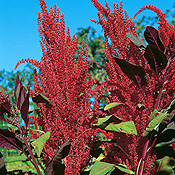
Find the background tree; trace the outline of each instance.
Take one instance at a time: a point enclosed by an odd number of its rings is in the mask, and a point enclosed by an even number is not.
[[[104,81],[105,81],[106,72],[105,70],[101,68],[101,66],[105,66],[106,64],[107,59],[104,52],[105,48],[104,41],[104,37],[96,32],[96,30],[91,27],[87,27],[89,28],[80,28],[78,29],[78,33],[76,34],[78,43],[78,47],[77,56],[80,52],[81,45],[84,39],[84,43],[87,44],[88,50],[88,55],[89,61],[93,61],[91,66],[88,71],[92,79],[93,79],[100,83]]]

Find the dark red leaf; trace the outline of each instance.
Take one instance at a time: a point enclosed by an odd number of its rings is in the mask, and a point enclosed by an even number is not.
[[[165,117],[159,125],[159,132],[162,132],[166,127],[167,129],[167,126],[171,123],[175,123],[175,110],[172,111],[172,112]],[[168,127],[175,130],[175,124],[174,126],[172,125],[171,125]],[[171,127],[173,126],[174,128]]]
[[[52,104],[48,98],[43,95],[39,93],[40,94],[35,94],[32,98],[33,102],[40,103],[44,103],[50,106],[51,108]]]
[[[0,129],[0,148],[9,149],[17,149],[22,148],[23,145],[21,141],[20,141],[16,138],[14,133],[10,132],[8,129],[2,130],[4,129]]]
[[[167,59],[164,53],[158,49],[158,48],[153,45],[148,45],[145,51],[144,55],[150,66],[156,73],[157,75],[166,67],[167,63]]]
[[[46,175],[52,175],[53,170],[54,171],[54,175],[64,175],[65,166],[66,165],[62,164],[61,159],[65,158],[69,153],[72,141],[70,140],[66,142],[65,142],[56,153],[55,155],[49,164],[46,169]]]
[[[10,101],[3,87],[0,86],[0,99],[6,100],[5,101],[1,103],[0,101],[0,113],[3,113],[1,114],[6,113],[11,113],[11,106]]]
[[[155,127],[157,128],[154,128],[154,136],[158,137],[157,142],[156,140],[156,145],[163,146],[171,144],[175,142],[175,110],[174,110],[164,118],[160,124]]]
[[[20,92],[19,100],[18,103],[18,107],[20,108],[17,108],[21,110],[21,108],[26,98],[27,94],[26,95],[26,91],[24,87],[25,86],[22,86]]]
[[[14,90],[15,100],[17,104],[17,106],[21,113],[21,116],[25,123],[27,125],[29,121],[28,117],[29,103],[29,94],[30,93],[26,94],[26,91],[23,85],[22,84],[22,78],[20,81],[19,76],[18,74],[17,76],[15,86],[15,92]]]
[[[4,117],[3,113],[0,112],[0,120],[5,121],[6,121]]]
[[[115,58],[116,63],[117,63],[123,72],[133,81],[134,81],[135,84],[139,86],[142,89],[143,93],[147,84],[146,75],[144,68],[141,66],[135,65],[131,63],[126,60],[118,58],[120,57],[118,56],[113,54],[113,55]]]
[[[19,110],[20,110],[23,103],[25,99],[27,94],[26,95],[26,91],[23,85],[22,84],[22,80],[19,79],[19,75],[17,75],[16,82],[15,83],[15,87],[14,94],[16,103]]]
[[[0,112],[3,113],[11,113],[11,104],[9,102],[5,102],[1,104],[0,105]]]
[[[159,36],[159,34],[157,30],[153,27],[147,26],[145,31],[144,34],[145,38],[148,43],[149,44],[154,46],[158,48],[156,49],[162,50],[160,51],[164,52],[165,48]]]
[[[21,112],[21,116],[24,121],[27,127],[29,120],[28,116],[29,106],[29,91],[23,103],[22,104],[20,111]]]
[[[23,86],[20,79],[19,78],[19,74],[18,74],[16,79],[15,86],[14,94],[16,103],[19,110],[18,100],[19,102],[20,96],[20,91],[22,86]]]

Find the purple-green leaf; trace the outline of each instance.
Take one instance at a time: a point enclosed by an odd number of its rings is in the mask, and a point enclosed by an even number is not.
[[[15,86],[14,94],[16,103],[19,110],[21,109],[23,103],[24,103],[26,96],[27,96],[26,91],[23,85],[22,84],[22,78],[20,81],[19,76],[19,74],[18,74],[16,79]]]
[[[50,106],[51,108],[52,104],[48,98],[43,95],[39,93],[40,94],[35,94],[32,98],[33,102],[40,103],[45,103],[45,104]]]
[[[6,121],[4,117],[3,113],[0,112],[0,120],[5,121]]]
[[[147,26],[145,31],[144,34],[145,38],[149,45],[153,45],[154,46],[161,51],[164,52],[165,48],[159,36],[159,34],[157,30],[153,27]]]
[[[167,59],[164,53],[155,46],[153,45],[148,45],[145,51],[144,55],[150,66],[156,73],[157,75],[166,67],[167,63]]]
[[[46,175],[52,175],[53,170],[54,171],[54,175],[64,175],[65,166],[66,165],[62,164],[61,159],[65,158],[69,153],[72,141],[70,140],[66,142],[59,148],[61,149],[58,149],[55,155],[49,164],[46,169]]]
[[[0,115],[4,113],[11,113],[11,106],[8,96],[3,103],[0,103]],[[3,87],[0,86],[0,99],[5,97],[7,95]],[[0,117],[0,118],[4,118],[2,117]]]
[[[11,104],[7,101],[5,101],[5,102],[1,104],[0,102],[0,113],[11,113]]]
[[[158,133],[158,138],[156,143],[156,147],[159,147],[171,144],[175,142],[175,110],[174,110],[169,114],[167,115],[157,127],[156,130]]]
[[[137,37],[132,34],[127,34],[126,36],[137,46],[140,48],[145,50],[146,46],[147,47],[146,43],[142,40],[138,39]]]
[[[27,95],[25,98],[24,102],[23,102],[20,110],[22,119],[23,119],[27,127],[29,120],[28,116],[29,106],[29,91]]]
[[[156,160],[157,166],[156,170],[156,174],[161,174],[170,175],[174,175],[175,171],[174,170],[175,163],[175,159],[170,158],[172,157],[165,156],[164,158]]]
[[[17,106],[21,113],[21,116],[27,126],[29,120],[28,117],[29,101],[29,91],[28,93],[28,94],[27,94],[25,89],[23,85],[22,84],[22,78],[20,81],[19,76],[18,74],[17,76],[15,85],[15,89],[14,93],[15,99]]]
[[[22,148],[23,145],[21,141],[20,141],[16,138],[14,133],[9,131],[8,129],[2,130],[4,129],[0,129],[0,148],[9,149],[18,149]]]
[[[133,81],[134,81],[134,83],[140,87],[143,92],[144,92],[145,88],[147,84],[146,75],[145,71],[143,67],[138,65],[135,65],[127,61],[128,60],[120,59],[118,55],[113,54],[113,55],[115,58],[116,63],[118,64],[121,69],[128,77],[129,78]]]

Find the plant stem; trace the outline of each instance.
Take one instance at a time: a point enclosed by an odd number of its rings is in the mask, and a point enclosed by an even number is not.
[[[144,163],[146,159],[149,155],[157,139],[157,137],[156,137],[153,142],[148,152],[147,152],[150,141],[151,140],[147,140],[147,142],[145,143],[142,155],[141,163],[138,165],[138,172],[137,170],[136,175],[142,175],[142,172],[144,167]],[[164,83],[160,89],[159,92],[156,102],[154,106],[154,109],[160,110],[158,109],[159,107],[160,102],[164,87],[165,83]]]
[[[156,102],[154,106],[154,109],[157,109],[159,111],[158,107],[159,109],[159,105],[161,98],[164,86],[160,88],[158,97],[157,98]]]
[[[21,151],[23,152],[30,162],[34,165],[33,161],[29,158],[25,151],[13,142],[9,139],[6,137],[4,138],[7,140],[13,145]],[[0,134],[1,137],[4,137],[4,135]]]
[[[145,143],[143,151],[140,165],[139,164],[138,171],[137,170],[136,175],[142,175],[142,173],[144,166],[145,158],[147,154],[146,155],[149,144],[150,140],[146,140],[148,141]]]
[[[32,152],[32,150],[30,145],[27,141],[24,135],[23,134],[23,133],[19,125],[17,120],[15,119],[17,118],[14,118],[17,128],[18,126],[18,130],[19,130],[25,144],[30,154],[33,161],[31,162],[34,166],[35,167],[38,174],[39,175],[41,175],[41,173],[38,166],[34,156]]]

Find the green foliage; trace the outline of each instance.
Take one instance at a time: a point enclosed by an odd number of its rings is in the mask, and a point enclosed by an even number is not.
[[[105,111],[112,108],[117,106],[121,104],[124,104],[122,103],[114,102],[116,103],[111,103],[105,106],[104,111]]]
[[[90,171],[90,175],[95,175],[93,174],[100,175],[109,174],[107,175],[111,174],[112,170],[113,172],[115,168],[115,165],[113,164],[102,162],[96,162],[93,166],[92,170]]]
[[[135,36],[131,34],[127,34],[127,37],[137,46],[142,49],[145,49],[147,47],[146,43],[142,40],[139,39]]]
[[[129,121],[127,122],[122,122],[117,124],[111,123],[104,129],[107,131],[122,132],[122,133],[131,134],[137,135],[137,131],[135,125],[133,121]]]
[[[104,162],[97,161],[97,163],[96,161],[92,168],[89,175],[109,175],[114,171],[118,174],[116,175],[132,174],[134,174],[134,172],[128,169],[127,170],[127,166],[122,164],[117,164],[117,165]]]
[[[37,172],[35,168],[32,163],[28,161],[26,156],[23,154],[17,154],[19,155],[15,155],[10,157],[6,157],[5,160],[8,173],[9,172],[20,170],[21,171],[24,173],[26,172],[30,172],[34,174],[37,174]],[[40,160],[42,159],[38,159],[38,164],[39,164],[43,167],[44,165],[42,161]],[[40,166],[40,170],[44,175],[44,172],[42,168]]]
[[[120,122],[122,121],[122,119],[114,115],[112,115],[107,117],[101,118],[99,118],[97,124],[93,124],[93,126],[96,126],[104,130],[114,132],[119,132],[129,134],[133,134],[137,135],[137,131],[135,125],[133,121],[124,122]]]
[[[159,174],[174,175],[175,171],[174,172],[175,163],[175,159],[173,159],[167,156],[164,157],[164,158],[156,160],[157,166],[157,168],[156,173]]]
[[[164,113],[159,113],[155,110],[154,110],[152,115],[150,117],[151,119],[149,120],[151,120],[145,130],[143,134],[143,137],[147,136],[158,124],[162,122],[162,120],[168,115]],[[156,117],[155,114],[158,114]]]
[[[38,157],[40,157],[40,156],[45,145],[47,140],[49,139],[51,134],[49,130],[48,132],[47,132],[41,136],[36,140],[31,143],[31,144],[34,148],[36,152]]]
[[[137,109],[145,109],[146,108],[145,105],[141,104],[137,104],[136,110]]]
[[[112,122],[121,122],[122,120],[122,119],[114,115],[111,115],[103,118],[99,118],[97,124],[93,124],[93,126],[97,126],[101,128],[102,129],[103,129],[109,124]]]

